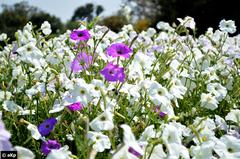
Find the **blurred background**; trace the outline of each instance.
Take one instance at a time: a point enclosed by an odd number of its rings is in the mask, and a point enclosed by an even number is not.
[[[0,33],[7,33],[12,40],[14,40],[14,32],[21,28],[29,21],[30,21],[39,28],[45,20],[50,21],[54,35],[62,33],[68,29],[73,29],[79,27],[79,21],[87,21],[89,22],[98,17],[97,24],[105,25],[117,33],[123,25],[131,23],[138,32],[145,30],[149,27],[155,28],[156,24],[160,21],[170,22],[170,24],[177,23],[176,18],[183,18],[186,16],[194,17],[196,23],[198,35],[204,33],[208,27],[218,28],[219,23],[221,19],[234,20],[237,26],[237,30],[240,26],[240,10],[237,0],[0,0]]]

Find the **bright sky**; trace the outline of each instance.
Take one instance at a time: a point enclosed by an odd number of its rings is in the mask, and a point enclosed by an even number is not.
[[[121,0],[25,0],[29,4],[37,7],[44,11],[45,11],[60,18],[61,18],[62,21],[65,22],[70,19],[73,14],[75,9],[79,6],[83,5],[87,3],[91,3],[99,5],[99,4],[103,6],[105,9],[105,10],[102,15],[106,16],[115,13],[120,8]],[[23,1],[24,0],[0,0],[0,5],[5,4],[11,5],[15,3]],[[0,7],[0,11],[2,11],[2,7]]]

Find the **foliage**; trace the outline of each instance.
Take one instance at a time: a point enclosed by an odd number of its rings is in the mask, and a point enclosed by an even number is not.
[[[76,9],[71,19],[72,21],[81,20],[84,18],[88,19],[86,20],[88,21],[92,21],[94,17],[99,16],[104,10],[104,8],[100,5],[95,6],[94,4],[90,3],[86,4],[85,6],[81,6]]]

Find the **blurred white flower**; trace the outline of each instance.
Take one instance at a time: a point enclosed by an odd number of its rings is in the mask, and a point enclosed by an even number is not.
[[[73,154],[68,150],[68,146],[63,146],[65,147],[61,147],[60,149],[52,149],[50,153],[47,155],[46,159],[71,159],[73,158],[69,155]]]
[[[0,35],[0,41],[3,41],[7,39],[7,34],[3,33],[1,34]]]
[[[41,29],[44,34],[47,35],[51,34],[52,30],[51,31],[51,26],[48,21],[43,21],[45,22],[41,25]]]
[[[15,146],[14,148],[16,149],[17,153],[17,159],[34,159],[35,157],[34,153],[30,150],[26,148],[19,146]]]
[[[238,109],[232,109],[227,115],[225,118],[226,120],[231,121],[232,121],[239,124],[240,122],[240,110]]]
[[[37,140],[39,140],[41,137],[41,135],[38,130],[38,127],[32,124],[28,124],[27,128],[31,133],[32,137]]]
[[[196,24],[193,18],[188,16],[187,15],[184,19],[180,18],[177,18],[177,19],[180,23],[180,25],[187,27],[185,28],[195,29]]]
[[[232,136],[226,135],[225,135],[220,138],[221,139],[216,141],[216,145],[214,146],[214,150],[219,157],[223,159],[239,159],[240,157],[240,140]]]

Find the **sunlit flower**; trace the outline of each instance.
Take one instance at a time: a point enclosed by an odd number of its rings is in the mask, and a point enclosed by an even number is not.
[[[125,76],[124,69],[123,67],[119,67],[118,65],[114,65],[114,64],[110,62],[110,63],[107,64],[101,72],[101,73],[105,78],[106,80],[110,82],[114,82],[118,81],[123,82],[125,80]]]
[[[132,51],[128,46],[122,43],[117,43],[113,44],[109,47],[107,49],[107,53],[108,55],[113,57],[117,57],[121,56],[125,58],[129,58],[130,56],[130,54]]]
[[[73,40],[82,41],[86,41],[90,39],[91,37],[91,35],[90,35],[88,30],[84,29],[86,30],[73,30],[70,35],[70,38]]]

